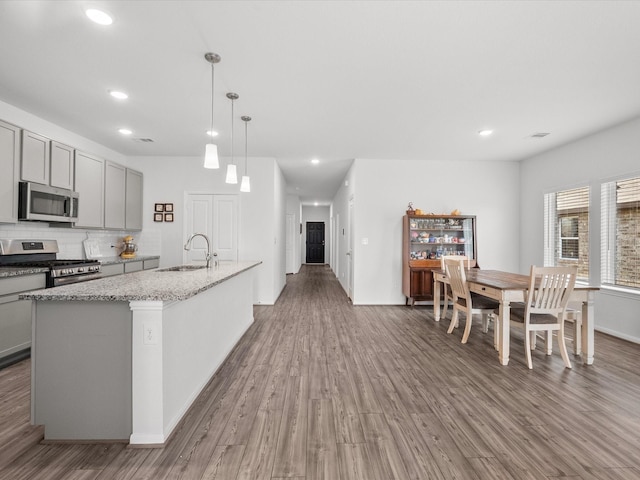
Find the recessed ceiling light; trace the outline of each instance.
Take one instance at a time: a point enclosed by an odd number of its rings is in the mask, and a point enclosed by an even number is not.
[[[109,94],[113,97],[117,99],[123,100],[128,98],[128,94],[125,93],[120,91],[109,90]]]
[[[493,130],[490,130],[486,129],[484,130],[480,130],[477,134],[484,137],[489,136],[493,133]]]
[[[318,202],[314,202],[314,206],[318,206]]]
[[[205,133],[210,136],[215,137],[219,135],[217,131],[212,131],[210,130]]]
[[[110,15],[109,15],[103,11],[96,9],[87,9],[85,12],[88,18],[94,22],[101,25],[112,25],[113,21]]]
[[[311,162],[313,164],[318,164],[320,163],[319,159],[312,159]]]
[[[123,135],[131,135],[133,133],[130,129],[124,128],[122,128],[117,131]]]

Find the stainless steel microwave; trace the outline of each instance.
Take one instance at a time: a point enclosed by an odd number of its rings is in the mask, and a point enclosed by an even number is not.
[[[72,223],[77,221],[78,214],[79,194],[73,191],[30,182],[20,182],[19,187],[19,209],[18,214],[19,220],[58,222]]]

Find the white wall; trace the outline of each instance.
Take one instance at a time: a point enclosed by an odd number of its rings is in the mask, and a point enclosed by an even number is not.
[[[519,264],[519,164],[515,162],[455,162],[416,160],[372,160],[356,159],[346,179],[350,186],[341,187],[335,200],[335,213],[347,214],[349,197],[353,194],[354,210],[353,236],[354,288],[353,304],[404,304],[405,298],[402,293],[402,218],[410,201],[425,212],[448,214],[456,208],[464,214],[477,215],[477,249],[479,265],[485,269],[517,271]],[[340,279],[342,283],[342,265],[338,265]],[[338,246],[341,252],[348,246]],[[367,239],[368,244],[363,246],[363,239]],[[340,259],[344,264],[344,256],[340,254]]]
[[[590,211],[590,285],[600,285],[600,184],[611,177],[634,173],[640,176],[640,165],[638,153],[640,149],[640,119],[636,119],[526,160],[521,162],[520,259],[520,269],[524,271],[532,264],[543,264],[543,195],[547,192],[585,185],[591,186]],[[603,288],[596,296],[595,305],[596,329],[640,343],[640,295],[617,292]]]
[[[238,252],[239,260],[259,260],[264,263],[256,268],[254,279],[254,303],[273,304],[285,280],[284,268],[280,264],[285,258],[275,250],[283,246],[284,237],[274,217],[275,208],[282,210],[280,223],[284,226],[283,185],[276,185],[276,179],[282,175],[273,158],[252,158],[251,193],[239,193],[239,185],[227,185],[224,180],[226,160],[221,158],[222,168],[215,170],[203,169],[201,157],[129,157],[131,167],[144,172],[143,215],[144,219],[143,230],[145,235],[152,233],[162,239],[160,253],[162,267],[181,264],[184,242],[183,233],[185,213],[184,193],[238,194],[240,199],[239,239]],[[155,203],[174,203],[174,223],[153,223],[153,208]],[[279,282],[274,281],[275,277],[284,277]]]
[[[286,215],[292,215],[294,226],[294,230],[292,238],[286,240],[286,242],[291,242],[291,254],[292,258],[291,265],[287,267],[286,273],[298,273],[301,267],[301,257],[302,233],[300,232],[301,218],[301,209],[302,209],[299,196],[295,195],[287,195],[286,202]]]
[[[286,283],[286,260],[285,256],[286,228],[286,182],[283,174],[276,162],[272,160],[271,166],[273,174],[273,201],[272,218],[274,233],[273,258],[273,272],[271,285],[272,291],[272,301],[268,303],[273,304],[279,296],[284,288]],[[254,203],[259,209],[259,204]]]
[[[306,226],[307,222],[323,222],[325,226],[325,242],[324,255],[325,263],[329,263],[331,253],[330,222],[330,207],[318,206],[302,206],[302,232],[300,253],[301,257],[300,258],[302,263],[306,263]]]

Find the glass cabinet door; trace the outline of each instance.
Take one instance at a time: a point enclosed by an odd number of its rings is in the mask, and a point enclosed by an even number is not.
[[[474,260],[474,217],[459,217],[455,218],[445,217],[432,217],[426,218],[410,217],[409,221],[410,253],[410,260],[438,260],[445,255],[465,255]]]

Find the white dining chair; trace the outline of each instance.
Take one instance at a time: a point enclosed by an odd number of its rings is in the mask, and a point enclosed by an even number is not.
[[[561,355],[566,367],[572,368],[567,352],[564,331],[565,318],[568,301],[575,285],[577,267],[541,267],[531,266],[529,284],[529,288],[526,293],[525,301],[522,307],[514,303],[510,310],[510,321],[512,326],[521,327],[524,331],[524,347],[528,368],[532,370],[532,359],[531,352],[535,347],[535,335],[539,332],[545,332],[545,353],[550,355],[552,351],[552,333],[556,331]]]
[[[445,272],[445,259],[460,259],[466,262],[466,268],[469,269],[470,267],[470,257],[463,255],[458,256],[454,255],[442,255],[441,258],[441,270]],[[446,318],[446,314],[448,310],[448,304],[451,296],[447,293],[449,289],[446,283],[444,283],[443,290],[443,305],[441,318],[444,319]]]
[[[459,256],[452,256],[444,260],[445,269],[447,277],[450,283],[452,298],[453,309],[451,322],[447,331],[450,335],[458,325],[460,312],[464,313],[466,317],[466,323],[465,328],[461,342],[466,343],[469,337],[474,314],[478,314],[482,315],[483,329],[484,334],[488,331],[489,318],[493,311],[499,307],[499,303],[487,297],[479,295],[472,295],[469,289],[466,281],[465,266],[464,260]]]

